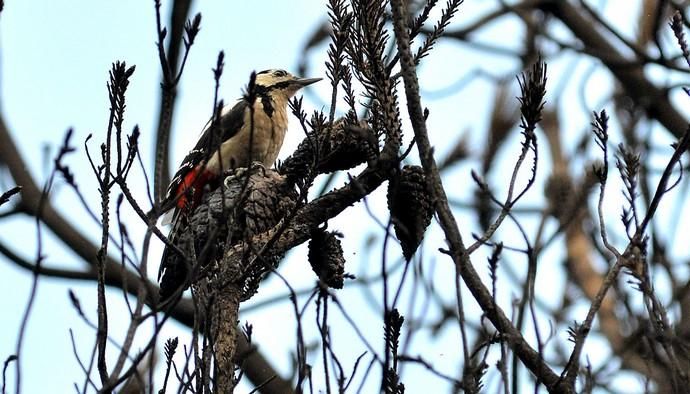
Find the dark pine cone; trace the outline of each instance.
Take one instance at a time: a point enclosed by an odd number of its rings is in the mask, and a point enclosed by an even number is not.
[[[408,260],[412,257],[422,240],[426,229],[430,224],[433,213],[433,206],[430,195],[427,191],[425,175],[421,167],[408,165],[401,170],[398,176],[394,177],[389,181],[388,194],[388,205],[396,235],[401,243],[404,257]]]
[[[306,176],[310,168],[314,168],[317,174],[320,174],[349,169],[365,162],[374,155],[376,140],[365,122],[357,124],[351,124],[347,118],[340,118],[331,124],[325,123],[314,126],[314,131],[300,143],[294,154],[288,158],[281,164],[279,172],[287,177],[291,182],[297,182]]]
[[[336,237],[340,235],[335,232],[328,232],[322,229],[318,229],[312,232],[312,236],[308,246],[309,250],[308,257],[312,268],[322,282],[333,288],[339,289],[343,287],[344,281],[344,269],[345,261],[340,240]]]
[[[242,168],[236,170],[225,178],[222,187],[205,194],[200,205],[187,217],[180,217],[173,227],[168,239],[189,257],[188,261],[171,249],[165,248],[161,264],[163,268],[160,280],[160,299],[165,300],[179,290],[188,288],[191,283],[196,281],[209,264],[222,258],[224,253],[233,245],[269,229],[277,224],[294,206],[297,196],[293,186],[287,183],[283,177],[273,170],[267,170],[257,164],[249,170]],[[251,296],[267,267],[261,265],[248,272],[244,272],[246,293],[243,297]],[[271,263],[276,263],[281,256],[262,256]]]

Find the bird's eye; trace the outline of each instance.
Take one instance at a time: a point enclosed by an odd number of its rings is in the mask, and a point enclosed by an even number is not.
[[[277,70],[274,72],[274,76],[279,77],[283,77],[287,75],[287,72],[283,70]]]

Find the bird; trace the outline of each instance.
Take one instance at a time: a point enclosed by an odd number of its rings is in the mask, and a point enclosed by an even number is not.
[[[185,230],[186,219],[200,203],[203,195],[219,187],[224,172],[243,167],[248,168],[254,162],[259,162],[265,167],[271,167],[276,160],[284,140],[288,125],[288,102],[300,89],[317,82],[323,78],[304,78],[298,77],[282,69],[269,69],[255,73],[248,93],[234,104],[223,107],[216,122],[212,119],[206,124],[198,141],[194,147],[185,157],[171,181],[165,197],[161,203],[163,214],[163,224],[173,224],[168,239],[174,244],[179,232]],[[159,295],[161,302],[174,294],[179,288],[188,286],[188,266],[166,245],[161,261],[158,277],[160,284]]]

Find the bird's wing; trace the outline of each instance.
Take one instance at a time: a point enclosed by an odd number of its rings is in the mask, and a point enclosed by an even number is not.
[[[174,202],[179,196],[179,188],[188,173],[193,170],[199,165],[208,160],[224,141],[226,141],[238,133],[244,123],[245,112],[249,104],[244,100],[239,100],[233,107],[227,106],[222,110],[220,120],[220,127],[216,128],[212,128],[212,119],[207,123],[201,135],[193,149],[185,157],[177,171],[173,177],[167,190],[166,197],[162,204],[166,213],[163,217],[163,225],[170,224],[174,221],[176,211]]]
[[[230,139],[240,130],[244,123],[245,112],[249,104],[245,100],[241,99],[231,107],[229,105],[224,107],[221,112],[219,130],[214,133],[212,126],[213,119],[210,119],[205,126],[203,132],[193,150],[201,150],[207,152],[209,157],[211,156],[221,143]]]

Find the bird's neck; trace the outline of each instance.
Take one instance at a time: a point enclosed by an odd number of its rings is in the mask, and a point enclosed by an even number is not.
[[[277,112],[280,116],[284,117],[286,116],[288,101],[290,99],[283,94],[270,92],[265,94],[259,94],[257,97],[257,103],[261,103],[263,105],[263,109],[269,117],[273,117]]]

